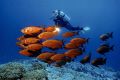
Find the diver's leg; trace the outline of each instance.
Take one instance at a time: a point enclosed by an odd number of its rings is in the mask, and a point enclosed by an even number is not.
[[[83,30],[83,28],[78,27],[80,26],[76,27],[73,27],[69,22],[65,27],[70,30]]]

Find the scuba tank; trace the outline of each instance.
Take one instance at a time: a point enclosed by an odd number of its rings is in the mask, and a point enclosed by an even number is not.
[[[68,22],[70,19],[66,14],[61,11],[60,10],[60,15],[64,17]]]

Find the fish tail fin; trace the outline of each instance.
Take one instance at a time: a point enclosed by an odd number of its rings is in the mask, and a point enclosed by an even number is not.
[[[44,24],[41,28],[42,31],[45,31],[45,27],[44,29],[45,25]]]
[[[105,58],[103,62],[104,62],[105,65],[106,63],[107,58]]]
[[[64,41],[62,40],[64,40],[63,38],[60,42],[60,44],[64,45]]]
[[[109,35],[112,39],[113,37],[113,33],[112,31]]]
[[[56,51],[52,54],[55,55],[57,51]]]
[[[91,38],[89,38],[85,41],[88,43],[88,40]]]
[[[78,30],[75,34],[75,35],[79,35],[79,31]]]
[[[42,39],[40,38],[38,38],[38,41],[42,42]]]
[[[113,49],[114,45],[109,48],[113,51],[115,51]]]
[[[54,34],[58,36],[59,36],[59,35],[57,30]]]
[[[85,49],[86,47],[81,51],[84,52],[86,53]]]

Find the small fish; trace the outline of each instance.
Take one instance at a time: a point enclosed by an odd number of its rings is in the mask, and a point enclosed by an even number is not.
[[[50,58],[53,62],[54,61],[60,62],[60,60],[65,60],[66,58],[65,54],[63,53],[59,53],[61,54],[56,54]]]
[[[106,62],[107,58],[106,57],[103,61],[103,58],[98,58],[94,59],[91,63],[93,66],[100,67],[97,65],[101,65],[106,64]]]
[[[68,44],[64,44],[66,45],[62,48],[67,49],[71,49],[78,48],[75,44],[71,43],[66,43]]]
[[[80,32],[78,31],[79,32],[74,33],[76,32],[67,32],[63,34],[61,35],[66,38],[75,36],[76,35],[80,35],[78,33]]]
[[[44,24],[41,28],[38,26],[33,26],[27,27],[21,30],[22,33],[31,35],[35,33],[39,33],[42,29],[44,32],[44,26],[45,26]]]
[[[56,30],[56,28],[59,28],[59,25],[55,26],[51,26],[46,28],[45,31],[46,32],[52,32]]]
[[[44,32],[38,35],[38,38],[41,39],[46,39],[54,37],[54,35],[55,35],[59,36],[58,31],[54,32]]]
[[[85,47],[82,51],[82,49],[73,49],[69,50],[66,52],[65,53],[66,56],[69,57],[76,58],[76,56],[82,55],[82,52],[85,52]]]
[[[82,59],[81,61],[80,59],[80,63],[84,64],[88,62],[90,63],[91,55],[91,51],[90,54]]]
[[[87,44],[89,39],[90,39],[89,37],[86,41],[85,38],[75,38],[69,41],[74,44],[78,47],[83,47],[83,43],[84,45],[87,41]]]
[[[41,41],[41,39],[33,38],[26,38],[20,41],[25,44],[38,43],[36,42]]]
[[[100,38],[102,41],[108,41],[106,40],[110,37],[113,38],[113,32],[109,33],[111,34],[108,33],[101,35]]]
[[[98,53],[105,55],[104,53],[106,53],[110,51],[110,50],[114,51],[113,50],[114,45],[110,47],[106,46],[102,46],[99,48],[97,50]]]

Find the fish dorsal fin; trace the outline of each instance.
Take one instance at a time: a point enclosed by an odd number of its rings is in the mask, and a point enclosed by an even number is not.
[[[105,33],[108,34],[109,36],[109,33]]]
[[[89,54],[91,57],[91,52]]]
[[[78,37],[79,38],[85,39],[86,38]]]
[[[59,41],[59,39],[52,39],[50,40],[55,40]]]

